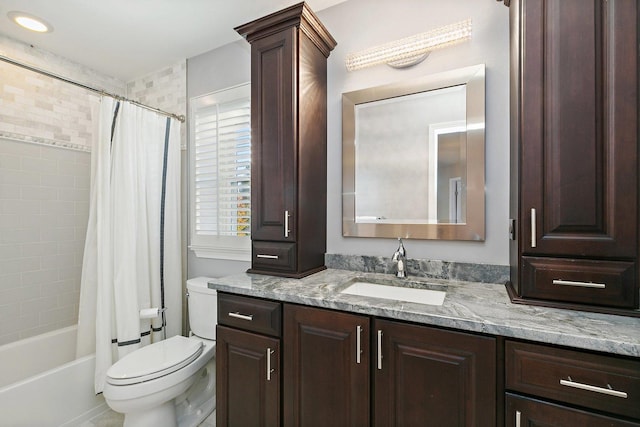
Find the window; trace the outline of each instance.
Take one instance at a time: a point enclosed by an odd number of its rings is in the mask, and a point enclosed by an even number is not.
[[[247,84],[190,99],[190,157],[191,163],[190,219],[191,249],[200,257],[240,260],[250,260],[250,215],[251,211],[250,190],[251,145],[250,126],[250,85]]]

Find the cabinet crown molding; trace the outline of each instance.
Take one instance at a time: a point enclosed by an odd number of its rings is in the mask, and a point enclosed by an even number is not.
[[[309,38],[323,54],[326,58],[338,43],[335,40],[318,18],[305,2],[302,2],[287,8],[235,28],[236,31],[249,42],[265,37],[283,30],[290,27],[299,27]]]

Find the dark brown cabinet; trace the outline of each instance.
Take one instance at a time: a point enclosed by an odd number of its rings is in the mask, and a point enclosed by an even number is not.
[[[221,293],[218,293],[218,321],[216,343],[216,425],[221,427],[280,426],[281,422],[281,328],[281,303]]]
[[[229,328],[218,325],[216,348],[217,378],[217,405],[216,422],[218,426],[280,426],[280,340]],[[270,373],[267,369],[274,369]]]
[[[284,426],[351,426],[356,427],[369,425],[370,406],[369,401],[370,378],[369,365],[369,318],[365,316],[289,304],[284,305],[284,364],[283,368]]]
[[[492,338],[374,318],[374,327],[370,334],[369,317],[315,308],[284,304],[284,365],[283,370],[284,424],[288,426],[328,425],[353,426],[480,426],[494,427],[496,423],[496,339]]]
[[[306,4],[302,3],[236,28],[251,44],[251,105],[252,149],[251,210],[252,262],[250,272],[293,277],[301,277],[324,269],[324,255],[326,251],[326,136],[327,132],[326,61],[336,42]]]
[[[505,345],[505,387],[508,392],[506,396],[506,426],[535,426],[539,425],[570,426],[582,425],[593,426],[638,426],[640,422],[640,360],[508,340]]]
[[[640,426],[640,359],[469,333],[351,313],[218,292],[217,378],[217,426],[395,426],[399,427],[424,426],[517,426]]]
[[[511,214],[516,222],[512,235],[514,241],[511,247],[512,295],[516,301],[585,309],[600,306],[622,311],[638,308],[638,21],[638,2],[631,0],[586,1],[582,0],[512,0],[510,4],[511,28],[511,91],[512,191]]]
[[[459,426],[496,427],[496,342],[495,338],[376,319],[374,329],[378,346],[374,372],[374,422],[374,426]]]
[[[534,399],[510,394],[507,394],[506,401],[506,427],[546,427],[550,426],[561,427],[573,427],[577,426],[594,427],[638,427],[640,424],[630,421],[626,421],[594,413]]]

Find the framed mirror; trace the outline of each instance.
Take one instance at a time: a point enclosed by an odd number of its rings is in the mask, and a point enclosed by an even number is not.
[[[485,237],[485,151],[485,65],[478,65],[423,77],[413,80],[350,92],[342,94],[343,134],[343,236],[376,237],[483,241]]]

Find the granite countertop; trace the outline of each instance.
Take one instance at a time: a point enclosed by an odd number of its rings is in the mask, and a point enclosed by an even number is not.
[[[604,352],[627,356],[640,357],[640,318],[629,317],[516,304],[511,303],[503,284],[483,283],[435,279],[409,278],[408,285],[419,282],[445,287],[447,291],[443,306],[437,306],[358,296],[339,293],[357,278],[367,278],[372,281],[394,279],[390,274],[368,273],[334,269],[329,269],[300,279],[294,279],[245,273],[209,280],[209,287],[218,290],[238,294],[376,316],[456,329]]]

